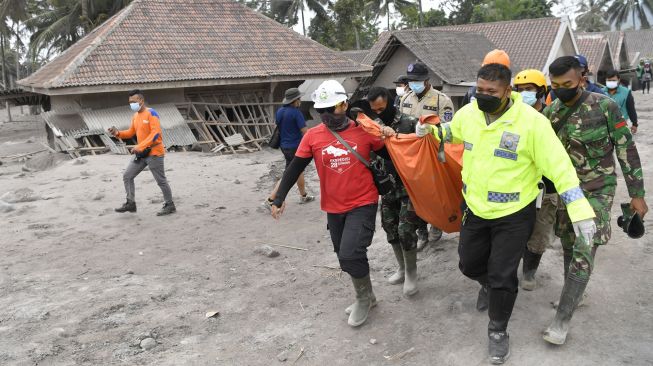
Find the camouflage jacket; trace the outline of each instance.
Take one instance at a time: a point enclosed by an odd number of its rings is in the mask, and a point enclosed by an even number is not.
[[[618,105],[608,97],[591,92],[588,97],[568,119],[564,126],[558,126],[560,118],[568,111],[568,107],[558,99],[545,109],[543,113],[551,122],[553,126],[558,132],[558,136],[565,147],[571,159],[581,183],[581,188],[585,191],[614,196],[618,179],[615,171],[614,150],[621,167],[630,197],[644,197],[644,190],[643,177],[640,159],[630,131],[621,113]]]
[[[418,123],[418,118],[403,114],[398,111],[396,117],[390,126],[396,133],[405,134],[414,133],[416,124]],[[392,200],[402,198],[408,196],[408,194],[399,174],[396,170],[391,160],[386,160],[386,169],[395,179],[395,190],[385,195],[384,198]]]

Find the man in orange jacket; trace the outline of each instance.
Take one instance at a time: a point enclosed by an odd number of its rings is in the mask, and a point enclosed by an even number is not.
[[[163,194],[165,202],[163,208],[157,213],[159,217],[177,212],[172,198],[172,194],[165,175],[164,164],[165,149],[162,139],[162,132],[158,114],[154,109],[146,107],[144,97],[140,90],[133,90],[129,92],[129,107],[135,112],[129,130],[118,131],[117,127],[112,127],[108,130],[115,138],[128,139],[136,136],[137,144],[132,150],[133,157],[123,175],[123,179],[127,196],[126,203],[114,211],[118,212],[136,212],[134,179],[146,166],[150,169]]]

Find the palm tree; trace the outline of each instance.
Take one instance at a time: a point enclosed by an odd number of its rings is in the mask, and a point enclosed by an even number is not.
[[[395,9],[406,7],[414,6],[416,5],[413,1],[409,0],[369,0],[365,5],[366,10],[372,14],[375,14],[375,21],[380,17],[387,17],[387,30],[390,31],[390,15],[389,6],[391,2]],[[421,5],[419,8],[421,15]]]
[[[306,36],[306,31],[304,13],[305,9],[308,9],[320,16],[327,16],[327,12],[325,7],[331,4],[330,0],[270,0],[271,4],[270,8],[274,19],[282,23],[289,25],[293,25],[297,23],[298,14],[300,14],[302,23],[303,35]]]
[[[618,30],[627,22],[629,17],[631,17],[633,29],[636,29],[636,19],[639,19],[640,29],[646,29],[650,28],[650,24],[647,18],[646,11],[653,12],[653,0],[615,0],[610,6],[607,11],[609,15],[608,20],[610,24],[615,24]]]
[[[575,20],[577,26],[577,30],[585,32],[597,32],[606,31],[610,29],[609,25],[605,21],[606,14],[604,9],[608,0],[588,0],[586,1],[580,1],[578,5],[578,11],[579,13]]]

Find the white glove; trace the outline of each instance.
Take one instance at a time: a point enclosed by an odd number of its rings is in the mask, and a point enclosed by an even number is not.
[[[585,238],[586,242],[591,246],[593,242],[593,238],[597,230],[596,224],[593,219],[587,219],[573,223],[573,228],[575,233],[577,237],[581,235]]]
[[[422,137],[426,136],[427,134],[431,134],[433,130],[433,126],[429,124],[424,123],[426,124],[417,123],[416,125],[415,132],[417,136],[421,138]]]

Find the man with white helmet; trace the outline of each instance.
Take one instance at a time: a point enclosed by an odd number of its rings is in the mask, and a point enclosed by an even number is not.
[[[367,255],[367,247],[371,244],[374,233],[379,194],[370,171],[358,158],[369,161],[372,150],[387,157],[382,139],[369,134],[347,117],[348,99],[343,86],[334,80],[327,80],[321,84],[312,96],[316,109],[321,115],[322,123],[311,129],[305,134],[292,161],[284,173],[277,195],[272,205],[272,216],[277,220],[281,215],[285,207],[284,201],[290,189],[313,158],[320,181],[321,199],[321,209],[327,213],[327,226],[342,270],[351,276],[356,295],[356,302],[346,309],[349,314],[348,324],[354,327],[362,325],[366,321],[370,309],[377,304],[370,279]]]

